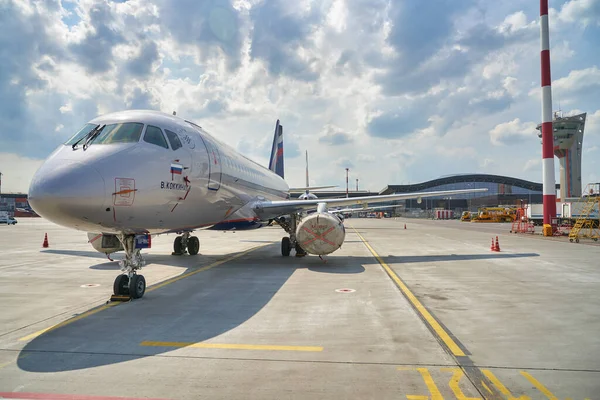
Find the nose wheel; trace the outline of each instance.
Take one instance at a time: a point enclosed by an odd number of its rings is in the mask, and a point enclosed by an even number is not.
[[[134,274],[130,279],[128,275],[121,275],[116,278],[114,282],[113,290],[115,296],[127,296],[131,298],[136,299],[142,298],[145,293],[146,287],[146,283],[145,279],[143,275]]]
[[[122,244],[125,252],[125,259],[119,262],[123,274],[116,277],[113,286],[114,295],[110,300],[119,301],[125,301],[131,299],[138,299],[144,296],[146,288],[146,282],[144,277],[136,272],[143,267],[145,262],[140,253],[140,249],[135,248],[133,235],[127,235],[121,234],[117,236]]]

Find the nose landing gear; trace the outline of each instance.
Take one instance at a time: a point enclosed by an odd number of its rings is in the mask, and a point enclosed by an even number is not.
[[[146,287],[146,282],[144,277],[136,272],[146,264],[141,254],[141,249],[136,249],[134,243],[135,239],[135,235],[129,235],[119,234],[117,236],[123,246],[125,253],[125,259],[119,262],[123,274],[118,276],[114,282],[113,288],[114,294],[110,299],[114,301],[121,301],[142,298],[145,293]]]

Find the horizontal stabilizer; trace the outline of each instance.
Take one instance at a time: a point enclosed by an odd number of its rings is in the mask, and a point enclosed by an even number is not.
[[[316,186],[312,187],[306,187],[294,188],[290,188],[289,191],[291,193],[298,193],[308,191],[323,189],[325,189],[334,188],[338,186]]]

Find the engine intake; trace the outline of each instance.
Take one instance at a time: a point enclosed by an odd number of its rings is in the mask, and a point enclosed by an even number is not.
[[[345,237],[345,228],[341,220],[333,214],[327,213],[316,213],[304,218],[299,224],[297,228],[296,237],[298,243],[307,253],[317,255],[325,255],[333,252],[340,248],[344,241]]]

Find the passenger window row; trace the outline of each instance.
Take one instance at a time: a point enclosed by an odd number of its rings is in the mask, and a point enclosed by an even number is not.
[[[227,156],[222,156],[223,162],[230,168],[246,174],[256,179],[258,179],[265,176],[265,175],[262,171],[240,165],[239,163]]]

